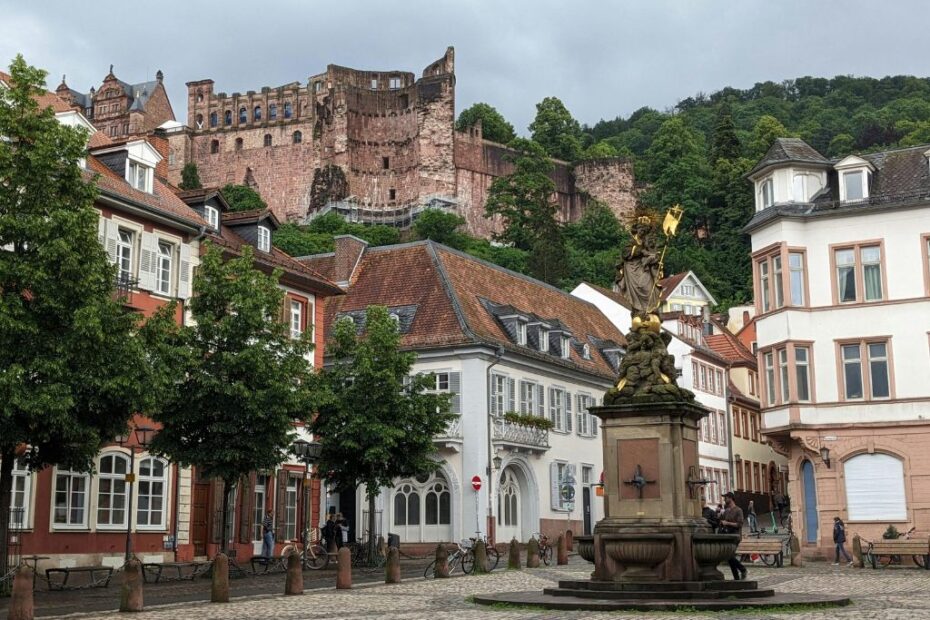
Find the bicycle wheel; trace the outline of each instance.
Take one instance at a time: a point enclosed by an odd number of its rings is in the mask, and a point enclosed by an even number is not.
[[[461,560],[461,554],[457,552],[450,555],[448,559],[448,563],[449,573],[450,576],[454,574],[456,570],[460,568]]]
[[[493,546],[487,546],[488,570],[492,571],[498,566],[500,559],[500,554],[498,550]]]
[[[901,564],[901,556],[897,555],[889,555],[887,556],[879,556],[879,562],[884,569],[891,565],[897,565]]]
[[[424,572],[424,579],[430,579],[434,578],[435,574],[435,568],[436,562],[434,559],[426,568]],[[450,571],[451,574],[451,568]]]
[[[777,562],[777,555],[773,554],[761,554],[760,557],[764,565],[769,566],[775,566]]]
[[[546,546],[541,549],[540,555],[543,562],[547,567],[552,563],[553,550],[551,546],[547,544]]]
[[[462,569],[465,574],[471,574],[474,568],[475,560],[473,551],[470,550],[462,556],[460,561]]]
[[[308,549],[304,561],[305,567],[312,570],[319,570],[325,568],[329,562],[329,557],[323,546],[319,544],[312,544]]]
[[[926,568],[926,563],[929,556],[923,555],[913,555],[912,558],[913,562],[920,568]]]

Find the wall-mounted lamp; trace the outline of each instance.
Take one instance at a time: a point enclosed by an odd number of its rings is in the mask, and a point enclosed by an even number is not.
[[[820,455],[823,461],[827,468],[830,468],[830,452],[829,448],[825,447],[820,447]]]
[[[494,469],[499,471],[501,468],[503,459],[502,459],[500,455],[495,455],[492,460]]]
[[[734,462],[737,464],[741,463],[742,459],[740,454],[734,454]]]

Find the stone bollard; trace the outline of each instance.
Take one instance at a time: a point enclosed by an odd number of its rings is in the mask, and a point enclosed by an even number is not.
[[[7,617],[10,620],[33,620],[34,614],[33,571],[28,566],[24,565],[18,568],[15,575],[12,588],[12,594]]]
[[[218,553],[214,559],[212,569],[211,603],[229,603],[229,559],[224,553]]]
[[[119,610],[122,612],[139,612],[143,611],[143,584],[142,565],[139,559],[133,557],[125,564],[121,589]]]
[[[484,541],[479,539],[474,543],[473,552],[474,562],[472,572],[473,575],[480,575],[488,572],[487,551]]]
[[[852,544],[853,556],[855,560],[857,568],[864,568],[864,564],[862,552],[862,547],[860,535],[856,535],[853,537]]]
[[[449,578],[448,553],[444,545],[441,543],[437,545],[435,554],[434,577],[437,578]]]
[[[572,553],[574,546],[574,535],[572,530],[570,529],[565,531],[566,545],[567,552]]]
[[[521,567],[519,544],[515,537],[510,542],[508,557],[508,570],[521,570],[522,566]]]
[[[343,547],[339,549],[337,556],[338,560],[338,564],[336,582],[336,589],[351,589],[352,585],[352,578],[351,555],[350,551],[348,547]]]
[[[538,568],[540,564],[539,549],[539,544],[535,537],[532,537],[527,546],[527,560],[526,564],[527,568]]]
[[[287,559],[287,569],[285,585],[285,595],[298,595],[303,594],[303,580],[301,556],[296,552],[292,552]]]
[[[560,534],[558,537],[556,545],[557,545],[557,565],[566,565],[568,561],[567,541],[564,535]]]
[[[401,583],[401,571],[399,554],[399,550],[395,547],[388,548],[385,569],[385,584],[392,584]]]
[[[802,567],[803,563],[800,551],[800,544],[796,535],[792,533],[789,540],[789,544],[791,551],[791,566],[798,567]]]

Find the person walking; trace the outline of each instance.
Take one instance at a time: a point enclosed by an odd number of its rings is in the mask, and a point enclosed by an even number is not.
[[[732,492],[728,492],[724,494],[725,509],[720,522],[720,526],[721,533],[735,534],[741,537],[744,520],[743,510],[735,504],[735,498]],[[748,572],[735,553],[728,561],[734,580],[745,580]]]
[[[853,566],[853,560],[845,549],[846,533],[845,524],[839,516],[834,517],[833,540],[835,544],[835,557],[834,566],[838,566],[841,553],[849,566]]]
[[[758,524],[757,517],[754,506],[754,501],[750,499],[747,509],[747,518],[750,530],[750,532],[754,534],[758,532]]]
[[[268,510],[262,522],[262,556],[266,562],[270,561],[273,555],[274,543],[274,522],[272,510]]]

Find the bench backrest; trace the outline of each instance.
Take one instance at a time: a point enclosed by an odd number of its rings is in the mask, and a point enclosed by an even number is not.
[[[873,553],[880,554],[902,554],[925,555],[930,554],[930,541],[910,540],[881,540],[872,543],[870,549]]]

